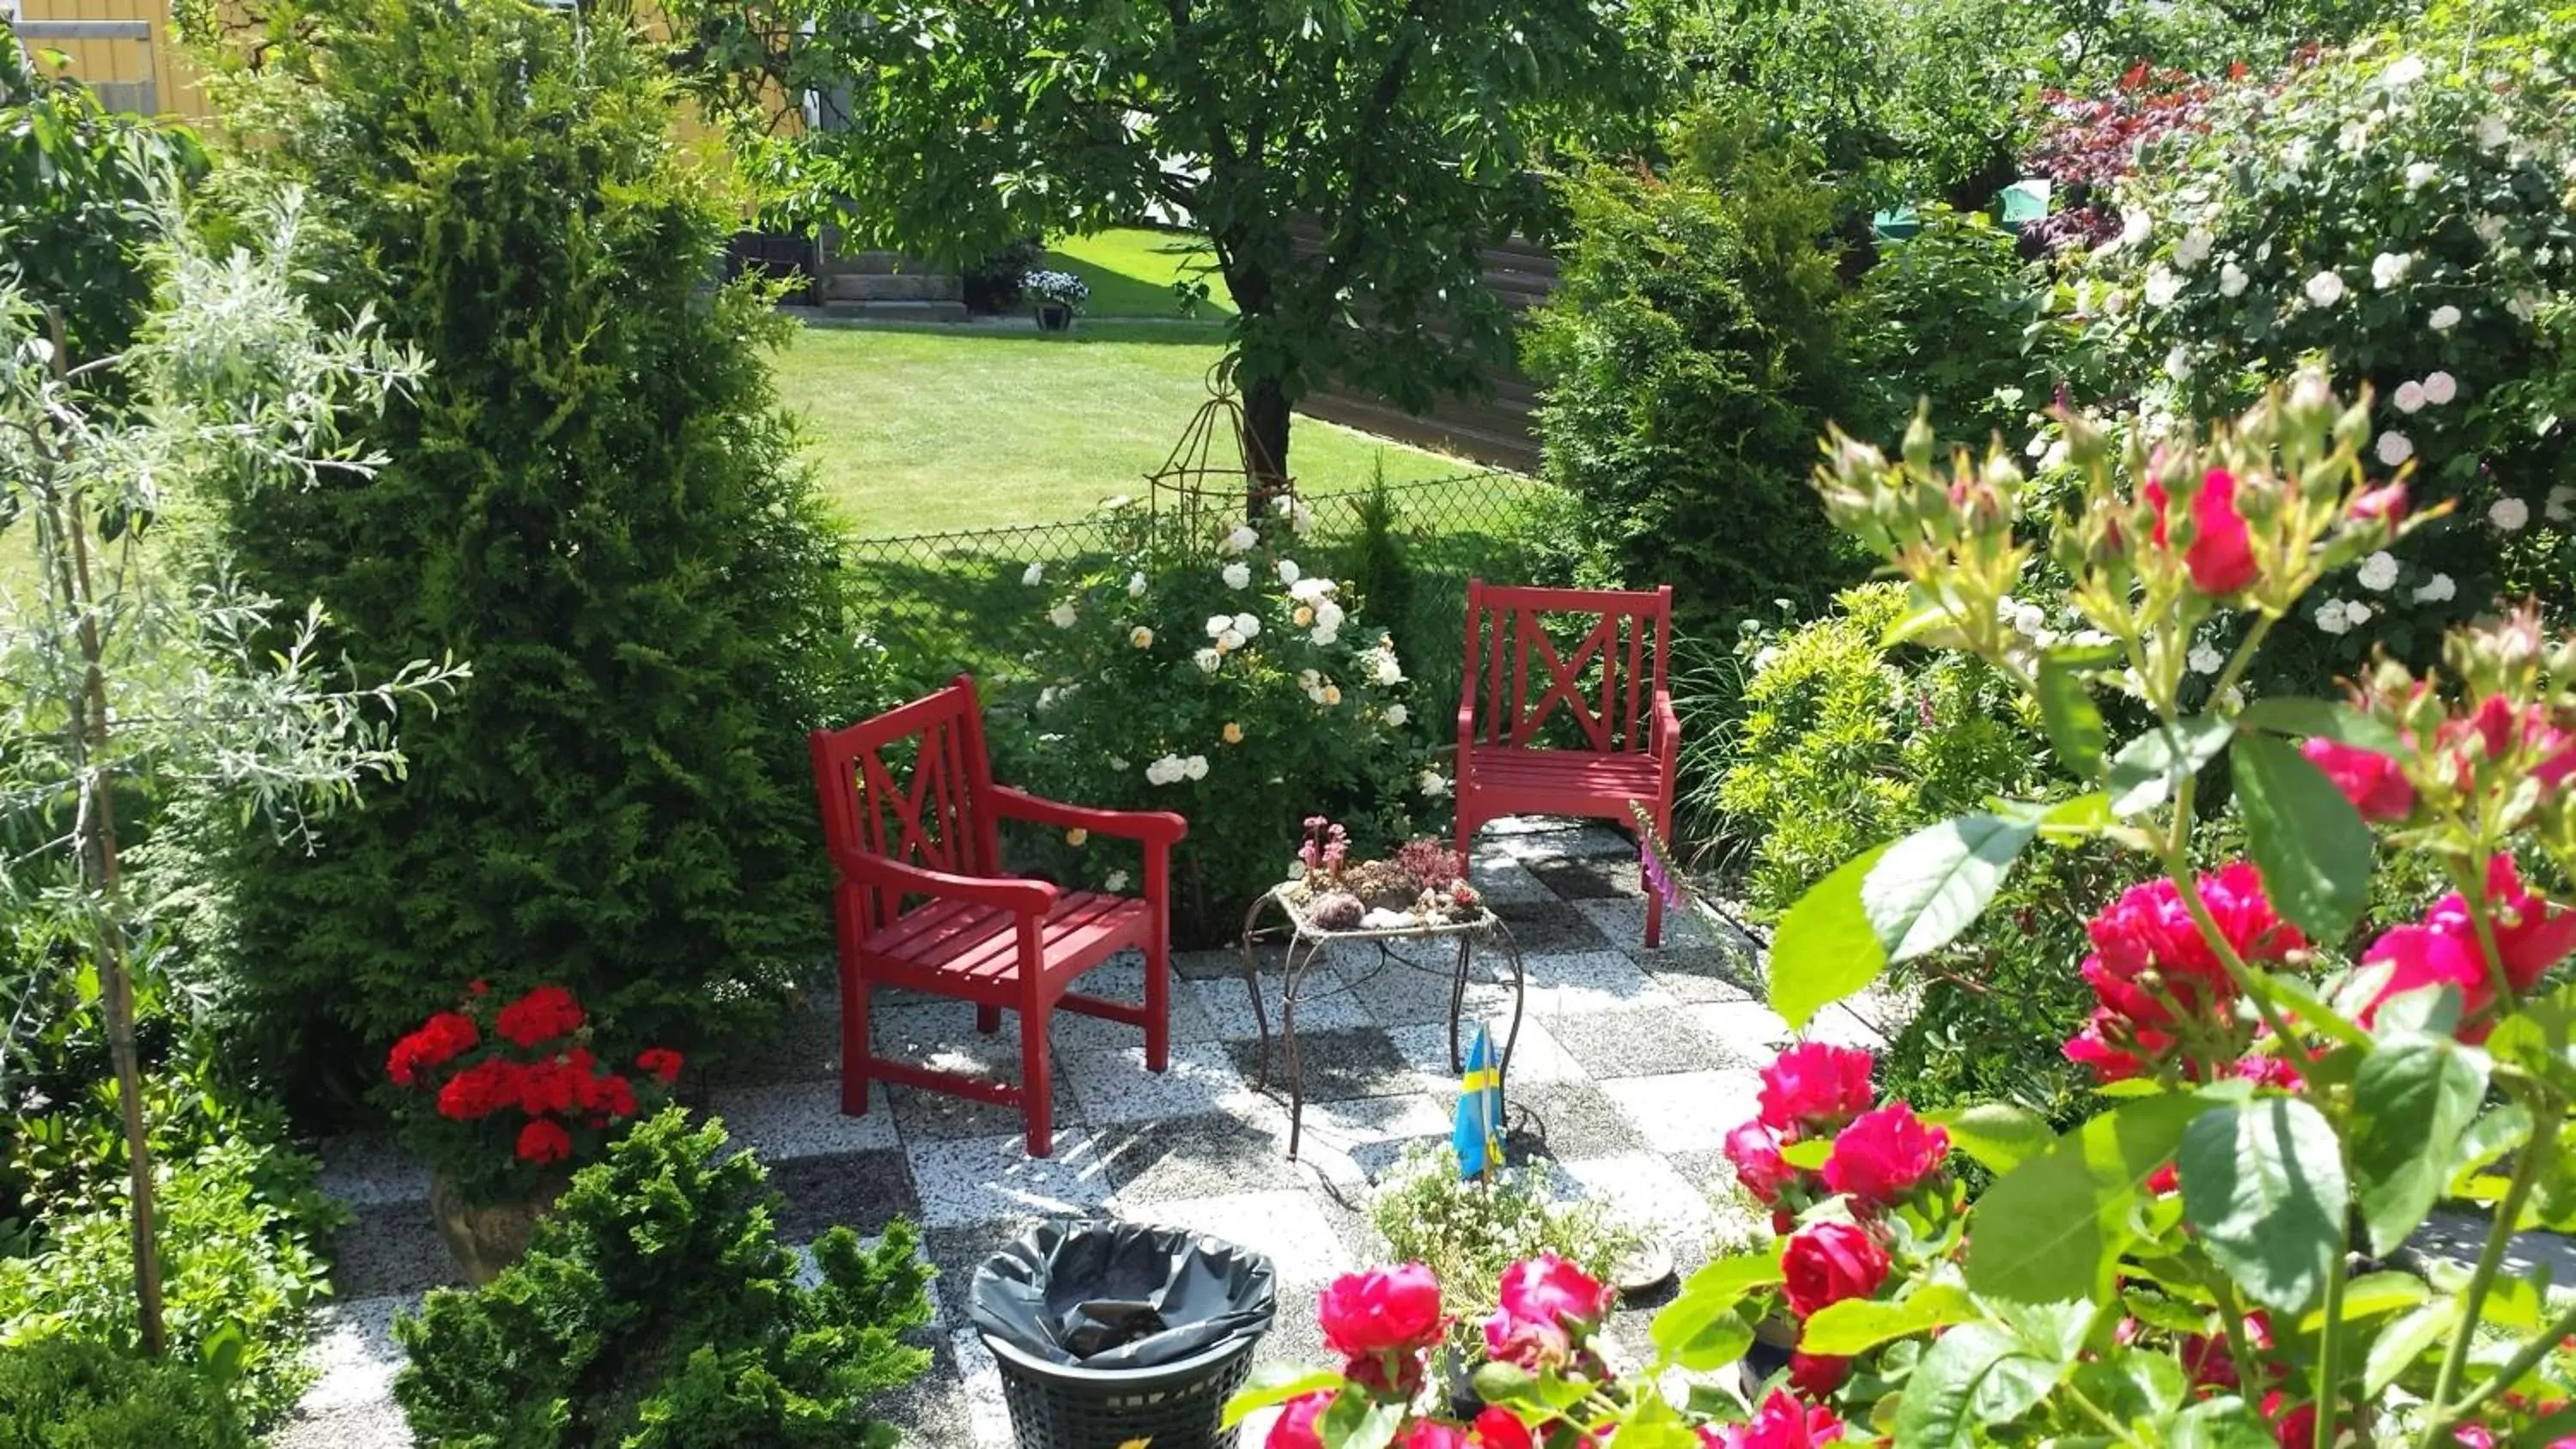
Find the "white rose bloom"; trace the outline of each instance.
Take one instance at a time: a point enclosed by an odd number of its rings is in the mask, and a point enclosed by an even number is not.
[[[2359,601],[2348,601],[2344,607],[2346,621],[2353,626],[2359,626],[2367,622],[2374,612],[2369,606]]]
[[[2408,165],[2405,171],[2406,184],[2411,189],[2420,189],[2431,184],[2439,178],[2439,168],[2435,163],[2419,161]]]
[[[2126,291],[2111,290],[2103,297],[2102,308],[2106,315],[2116,317],[2124,314],[2130,304]]]
[[[2446,405],[2453,401],[2457,394],[2457,381],[2448,371],[2435,371],[2423,379],[2422,391],[2425,401],[2437,406]]]
[[[1272,511],[1275,516],[1288,516],[1296,505],[1293,495],[1282,493],[1274,496],[1271,501]]]
[[[2530,509],[2528,503],[2518,497],[2505,497],[2497,500],[2487,512],[2491,524],[2500,530],[2508,532],[2521,531],[2530,521]]]
[[[2422,79],[2426,72],[2426,65],[2419,57],[2409,54],[2392,63],[2381,74],[2382,83],[2393,87],[2410,85]]]
[[[2456,596],[2456,584],[2452,577],[2445,573],[2436,573],[2429,581],[2414,590],[2412,596],[2417,602],[2434,603],[2448,601]]]
[[[2340,275],[2330,270],[2316,273],[2304,284],[2303,291],[2310,302],[2320,308],[2332,306],[2346,295],[2346,285]]]
[[[2036,635],[2046,628],[2046,615],[2040,607],[2034,604],[2023,604],[2015,609],[2012,616],[2012,624],[2016,631],[2025,635]]]
[[[2474,130],[2474,138],[2480,146],[2489,150],[2502,149],[2510,139],[2509,127],[2501,116],[2490,114],[2479,119]]]
[[[2410,439],[2403,433],[2391,430],[2380,433],[2375,446],[2375,455],[2385,465],[2392,467],[2400,465],[2412,457],[2414,449]]]
[[[2143,290],[2144,299],[2147,305],[2161,309],[2170,307],[2178,298],[2183,285],[2181,277],[2172,271],[2159,267],[2149,274]]]
[[[2457,325],[2463,317],[2461,311],[2457,306],[2445,304],[2435,309],[2428,320],[2431,327],[2437,331],[2448,331]]]
[[[1316,525],[1316,515],[1313,509],[1299,501],[1291,510],[1290,519],[1293,534],[1303,537],[1311,533]]]
[[[1261,621],[1253,614],[1247,612],[1235,615],[1232,620],[1232,630],[1247,640],[1258,637],[1262,628]]]
[[[1127,583],[1127,592],[1130,598],[1141,598],[1148,590],[1147,576],[1141,572],[1134,572]]]
[[[2411,253],[2389,253],[2383,252],[2373,258],[2371,269],[2374,286],[2380,290],[2389,290],[2403,281],[2411,268],[2413,260]]]
[[[2427,400],[2424,387],[2416,381],[2410,380],[2400,384],[2393,396],[2394,405],[2401,413],[2412,414],[2418,412]]]
[[[1123,891],[1129,883],[1129,874],[1123,870],[1114,870],[1103,879],[1102,886],[1105,892],[1114,894]]]
[[[2281,161],[2284,169],[2294,174],[2304,171],[2310,157],[2310,148],[2305,139],[2292,142],[2281,154]]]
[[[2122,214],[2121,246],[2134,247],[2146,241],[2152,232],[2152,218],[2146,210],[2135,208],[2124,208]]]
[[[2313,621],[2318,629],[2328,634],[2339,635],[2346,633],[2351,627],[2346,611],[2346,606],[2341,600],[2328,600],[2318,606],[2313,615]]]
[[[1031,563],[1024,571],[1020,579],[1024,586],[1033,587],[1041,585],[1044,579],[1044,563]]]
[[[1216,636],[1215,647],[1220,652],[1230,652],[1241,647],[1245,641],[1244,636],[1238,631],[1230,627]]]
[[[1057,604],[1049,613],[1047,617],[1058,629],[1069,629],[1077,622],[1077,613],[1073,604],[1068,601]]]
[[[1377,656],[1374,665],[1374,679],[1377,684],[1390,687],[1405,682],[1398,659],[1390,651]]]
[[[1105,499],[1101,506],[1103,511],[1117,511],[1131,506],[1134,501],[1130,495],[1118,494]]]
[[[1437,799],[1450,793],[1450,783],[1437,769],[1425,768],[1417,778],[1417,785],[1422,795]]]
[[[1207,635],[1212,638],[1222,635],[1232,627],[1232,617],[1228,615],[1211,615],[1205,622],[1204,628]]]
[[[1229,588],[1240,590],[1247,587],[1250,583],[1251,575],[1249,567],[1243,563],[1239,561],[1223,566],[1220,577]]]
[[[2036,458],[2043,454],[2049,442],[2046,432],[2033,434],[2024,447],[2026,456]]]
[[[1299,678],[1300,687],[1310,691],[1318,689],[1321,682],[1321,676],[1318,670],[1310,667],[1300,671]]]
[[[2340,130],[2337,137],[2337,146],[2347,154],[2358,154],[2368,143],[2368,127],[2362,120],[2356,119],[2346,123]]]
[[[1237,527],[1229,533],[1223,543],[1224,552],[1239,553],[1245,552],[1256,546],[1259,540],[1257,532],[1247,525]]]
[[[2226,655],[2206,640],[2195,644],[2189,653],[2187,661],[2191,669],[2198,673],[2214,675],[2225,667]]]
[[[2500,214],[2482,213],[2472,220],[2473,231],[2484,245],[2492,249],[2501,241],[2507,226],[2507,219]]]
[[[2382,550],[2369,555],[2358,568],[2357,577],[2362,586],[2375,592],[2384,592],[2395,584],[2399,575],[2399,564],[2392,554]]]
[[[2507,311],[2519,321],[2530,322],[2538,309],[2539,299],[2537,295],[2527,290],[2519,290],[2507,304]]]
[[[1037,708],[1041,710],[1052,708],[1059,698],[1059,690],[1053,686],[1049,686],[1042,689],[1037,699]]]
[[[1301,576],[1301,568],[1293,559],[1281,558],[1276,565],[1277,575],[1283,585],[1295,585]]]
[[[2576,485],[2561,484],[2552,487],[2544,500],[2544,515],[2552,521],[2563,522],[2576,518]]]
[[[1409,712],[1404,704],[1397,702],[1387,706],[1383,712],[1384,721],[1391,727],[1401,727],[1409,721]]]
[[[1214,673],[1222,666],[1222,653],[1213,647],[1196,650],[1192,657],[1194,662],[1203,672]]]
[[[2070,455],[2070,444],[2063,437],[2053,442],[2039,460],[2039,470],[2043,472],[2052,470],[2064,464]]]
[[[1149,784],[1158,785],[1168,784],[1177,778],[1178,757],[1167,755],[1148,763],[1144,770],[1144,776]]]
[[[2191,270],[2208,257],[2214,245],[2214,235],[2204,227],[2192,227],[2175,246],[2173,254],[2174,265],[2186,271]]]
[[[1336,584],[1329,579],[1305,577],[1292,584],[1288,591],[1291,597],[1306,603],[1319,603],[1336,590]]]
[[[2233,260],[2223,263],[2220,274],[2219,289],[2222,296],[2231,299],[2241,295],[2246,289],[2250,280],[2249,275]]]
[[[2187,348],[2177,343],[2167,354],[2164,360],[2163,368],[2167,376],[2177,382],[2186,381],[2192,373],[2192,362]]]
[[[1318,628],[1337,629],[1344,621],[1346,617],[1344,609],[1337,603],[1327,599],[1314,605]]]
[[[1132,647],[1142,649],[1150,647],[1155,637],[1151,629],[1142,625],[1131,628],[1130,639]]]
[[[1311,641],[1320,646],[1328,646],[1336,642],[1338,635],[1338,626],[1324,626],[1320,625],[1311,632]]]
[[[1208,773],[1209,767],[1206,758],[1202,755],[1193,754],[1184,761],[1182,771],[1184,778],[1193,781],[1203,780]]]

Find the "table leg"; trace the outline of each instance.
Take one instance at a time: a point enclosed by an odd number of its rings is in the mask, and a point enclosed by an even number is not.
[[[1256,1087],[1266,1089],[1269,1070],[1269,1029],[1258,983],[1255,925],[1262,910],[1270,898],[1265,896],[1256,900],[1247,911],[1241,937],[1244,977],[1259,1032]],[[1295,943],[1292,936],[1291,954]]]
[[[1453,974],[1451,1000],[1448,1016],[1449,1028],[1449,1053],[1452,1075],[1463,1072],[1460,1038],[1464,996],[1472,961],[1471,939],[1463,935],[1458,938],[1455,969]]]
[[[1295,1028],[1295,1010],[1298,997],[1298,984],[1304,971],[1323,951],[1325,942],[1310,944],[1302,965],[1297,953],[1298,939],[1292,937],[1283,968],[1282,1038],[1284,1063],[1291,1096],[1291,1126],[1287,1156],[1296,1161],[1300,1150],[1302,1130],[1302,1068]]]

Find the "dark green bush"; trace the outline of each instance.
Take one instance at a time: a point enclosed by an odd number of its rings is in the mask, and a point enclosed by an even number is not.
[[[898,1219],[876,1247],[863,1248],[849,1228],[835,1228],[812,1246],[819,1282],[800,1287],[798,1258],[777,1242],[765,1172],[749,1152],[727,1153],[720,1123],[693,1129],[676,1107],[642,1123],[596,1164],[578,1173],[521,1262],[478,1291],[433,1291],[419,1315],[398,1320],[395,1333],[411,1360],[396,1380],[394,1394],[421,1442],[461,1449],[885,1449],[896,1442],[892,1426],[865,1417],[873,1399],[913,1379],[929,1360],[901,1336],[928,1321],[927,1270],[915,1257],[916,1231]]]
[[[220,502],[220,544],[244,582],[278,598],[323,601],[360,678],[384,677],[407,659],[453,655],[474,671],[451,706],[402,721],[409,772],[330,825],[309,855],[253,832],[230,846],[233,998],[263,1059],[308,1090],[372,1078],[388,1043],[475,978],[497,989],[558,982],[631,1035],[694,1053],[769,1018],[769,993],[823,948],[825,887],[803,733],[848,709],[833,697],[851,646],[833,529],[799,464],[764,361],[784,325],[757,284],[711,282],[734,216],[673,139],[674,103],[661,64],[615,9],[584,15],[505,0],[311,0],[275,14],[261,78],[238,93],[235,125],[274,131],[239,159],[250,184],[301,183],[316,217],[312,290],[322,306],[372,310],[391,339],[425,353],[429,376],[376,430],[388,463],[376,478]]]
[[[235,1414],[216,1377],[183,1360],[146,1360],[101,1344],[49,1339],[0,1349],[0,1446],[16,1449],[247,1449],[255,1442]]]
[[[1992,436],[2027,437],[2031,417],[2048,404],[2052,378],[2045,346],[2033,351],[2031,329],[2040,316],[2046,284],[2037,267],[2018,257],[2014,235],[1979,213],[1924,207],[1919,233],[1884,248],[1858,288],[1855,363],[1881,390],[1873,428],[1857,436],[1898,436],[1918,405],[1925,403],[1943,444],[1965,444],[1981,454]]]
[[[1854,403],[1832,233],[1834,200],[1806,155],[1739,117],[1713,113],[1691,122],[1682,158],[1667,176],[1643,176],[1630,166],[1597,164],[1564,187],[1575,228],[1560,287],[1529,338],[1528,361],[1549,389],[1539,416],[1548,477],[1581,500],[1575,523],[1590,553],[1636,587],[1671,581],[1685,611],[1726,615],[1787,595],[1811,605],[1860,573],[1853,552],[1828,525],[1806,481],[1824,424]]]

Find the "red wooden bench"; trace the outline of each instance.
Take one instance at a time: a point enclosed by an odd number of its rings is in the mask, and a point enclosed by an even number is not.
[[[1679,728],[1667,685],[1672,591],[1599,591],[1491,585],[1469,581],[1464,679],[1458,716],[1457,849],[1466,857],[1481,825],[1498,817],[1521,813],[1598,817],[1633,822],[1633,807],[1644,806],[1659,832],[1669,839]],[[1548,623],[1577,615],[1581,636],[1561,652]],[[1662,901],[1649,890],[1644,944],[1659,945]]]
[[[1168,851],[1187,831],[1178,814],[1080,809],[992,783],[974,682],[962,674],[949,686],[870,720],[809,736],[826,840],[837,875],[834,897],[842,1007],[842,1111],[864,1115],[872,1078],[1020,1108],[1032,1157],[1051,1153],[1048,1025],[1056,1007],[1142,1027],[1148,1070],[1161,1073],[1168,1063]],[[975,1002],[979,1031],[996,1031],[1005,1008],[1019,1013],[1022,1079],[1015,1085],[878,1058],[870,1051],[869,992],[882,984]],[[1142,842],[1142,899],[1067,888],[998,873],[998,822],[1004,818]],[[1143,1002],[1135,1005],[1071,992],[1075,979],[1128,946],[1145,957]]]

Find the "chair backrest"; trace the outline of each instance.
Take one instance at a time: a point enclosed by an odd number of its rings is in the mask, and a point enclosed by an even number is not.
[[[991,876],[997,868],[997,828],[981,800],[992,784],[973,678],[962,674],[948,686],[885,713],[838,730],[815,730],[808,736],[826,841],[837,865],[872,857],[966,876]],[[901,893],[872,887],[861,892],[869,929],[893,919],[901,909]]]
[[[1670,643],[1671,587],[1649,591],[1601,591],[1493,585],[1470,579],[1462,708],[1470,713],[1474,743],[1523,747],[1546,742],[1541,735],[1556,720],[1559,737],[1575,737],[1602,753],[1644,751],[1651,744],[1653,699],[1665,686]]]

